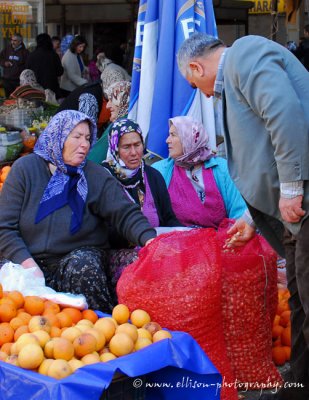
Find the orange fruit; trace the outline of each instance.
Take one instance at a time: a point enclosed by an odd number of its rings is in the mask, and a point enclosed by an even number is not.
[[[165,330],[160,330],[156,332],[155,332],[153,336],[153,343],[154,343],[161,340],[168,338],[172,338],[172,336],[169,331]]]
[[[26,312],[32,315],[39,315],[43,313],[44,309],[44,302],[40,297],[36,296],[25,296],[24,308]]]
[[[43,351],[39,345],[37,344],[26,344],[20,351],[18,355],[18,360],[19,364],[22,368],[29,369],[33,369],[38,368],[41,363],[42,363],[44,359],[44,355]]]
[[[116,333],[111,339],[109,343],[109,346],[110,352],[117,356],[121,356],[126,355],[132,352],[134,348],[134,343],[131,337],[126,334],[127,333],[119,332],[121,333]]]
[[[140,328],[151,321],[151,318],[149,314],[145,311],[140,309],[136,309],[131,313],[131,317],[130,317],[132,324],[133,324],[138,328]]]
[[[112,311],[112,318],[114,318],[117,322],[118,324],[122,324],[128,322],[130,315],[130,311],[128,307],[124,304],[119,304],[115,306]]]
[[[137,328],[135,325],[128,323],[123,323],[116,328],[116,330],[115,334],[122,332],[128,334],[126,335],[130,336],[134,343],[137,340],[138,336]]]
[[[56,316],[60,324],[61,329],[62,328],[67,327],[71,327],[73,322],[72,323],[72,319],[70,315],[64,312],[59,312],[61,313],[57,313]]]
[[[47,318],[49,321],[52,327],[56,327],[60,328],[61,327],[59,319],[57,318],[57,314],[55,314],[49,310],[45,311],[44,310],[43,316]]]
[[[283,347],[276,347],[272,349],[272,358],[275,364],[278,366],[285,364],[286,360],[287,360],[286,353]]]
[[[4,297],[1,299],[0,300],[0,305],[3,304],[7,304],[14,305],[16,308],[14,301],[7,296],[7,293],[4,293]]]
[[[59,313],[61,310],[59,304],[57,304],[49,300],[48,300],[44,302],[44,312],[47,311],[51,312],[55,314]]]
[[[80,313],[82,314],[82,318],[85,319],[89,320],[93,323],[94,323],[98,320],[98,316],[97,315],[93,310],[87,309],[88,310],[84,310]]]
[[[273,325],[278,325],[280,322],[280,315],[276,315],[273,322]]]
[[[74,347],[72,343],[67,339],[62,337],[58,338],[53,338],[54,343],[53,350],[53,358],[56,359],[62,359],[68,361],[74,356]]]
[[[22,326],[16,329],[14,336],[14,342],[16,342],[21,335],[25,333],[29,333],[29,330],[27,325],[22,325]]]
[[[52,377],[56,379],[61,379],[66,377],[72,374],[72,370],[69,364],[68,365],[68,361],[59,359],[58,360],[54,360],[49,367],[47,372],[47,376]]]
[[[14,330],[10,325],[8,322],[4,322],[0,324],[0,346],[1,346],[5,343],[12,342],[14,338]]]
[[[6,342],[8,343],[4,343],[1,347],[1,351],[7,353],[9,355],[11,355],[11,348],[13,344],[13,342]]]
[[[272,329],[272,339],[276,339],[279,338],[284,328],[282,326],[278,325],[274,325]]]
[[[278,315],[282,316],[281,315],[284,311],[288,311],[289,309],[289,305],[287,300],[283,300],[279,302],[277,308],[277,315]]]
[[[97,346],[97,341],[95,337],[92,334],[88,333],[82,333],[81,335],[74,339],[73,344],[75,355],[76,357],[80,358],[95,351]]]
[[[0,285],[0,300],[3,296],[3,288],[1,282]]]
[[[17,312],[15,305],[7,303],[8,304],[3,303],[5,304],[0,304],[0,321],[5,322],[9,322],[16,316]]]
[[[9,173],[11,169],[11,166],[4,166],[3,168],[2,166],[1,173],[6,172],[4,173]]]
[[[28,324],[29,322],[32,317],[29,313],[22,311],[21,313],[20,310],[18,310],[17,315],[17,317],[23,320],[25,324]]]
[[[287,327],[290,323],[290,319],[291,311],[289,310],[285,311],[283,311],[280,317],[280,325],[284,327]]]
[[[12,319],[11,318],[10,325],[14,330],[15,331],[21,326],[26,325],[25,321],[21,318],[17,316]]]
[[[62,312],[66,313],[70,315],[72,319],[72,322],[75,324],[82,319],[82,315],[81,311],[75,308],[71,307],[67,307],[62,309]]]
[[[272,347],[276,347],[280,346],[278,347],[282,346],[281,340],[281,336],[280,336],[272,342]]]
[[[284,328],[281,335],[281,339],[282,345],[291,347],[291,327],[289,326],[285,328]]]
[[[24,302],[24,298],[22,294],[18,291],[12,291],[7,294],[8,298],[12,299],[17,309],[23,307]]]
[[[62,332],[60,328],[56,326],[52,326],[51,328],[50,335],[51,338],[60,337]]]
[[[282,348],[283,348],[286,354],[286,360],[288,361],[290,360],[291,352],[291,347],[287,346],[283,346]]]

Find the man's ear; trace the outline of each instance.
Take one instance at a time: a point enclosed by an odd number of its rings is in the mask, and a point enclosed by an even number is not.
[[[189,63],[189,67],[193,75],[194,71],[195,71],[201,76],[205,75],[204,74],[203,68],[201,64],[199,62],[193,61]]]

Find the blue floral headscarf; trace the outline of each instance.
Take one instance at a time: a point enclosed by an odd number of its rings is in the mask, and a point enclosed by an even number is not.
[[[80,229],[86,200],[88,192],[88,187],[83,168],[86,163],[86,158],[77,168],[64,163],[62,154],[65,141],[72,130],[80,123],[84,121],[89,121],[91,137],[90,142],[92,147],[96,139],[96,126],[87,115],[78,111],[70,110],[64,110],[54,116],[40,136],[34,148],[34,153],[38,155],[48,162],[56,166],[56,170],[50,179],[41,199],[35,222],[37,223],[53,212],[68,204],[72,210],[72,215],[70,231],[73,235]]]

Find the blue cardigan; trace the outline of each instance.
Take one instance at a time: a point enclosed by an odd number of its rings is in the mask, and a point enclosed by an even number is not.
[[[223,199],[228,219],[229,218],[237,219],[242,216],[247,208],[245,203],[238,190],[234,184],[229,174],[226,160],[220,157],[213,157],[204,163],[204,168],[212,168],[215,180]],[[158,170],[162,175],[168,188],[171,181],[174,167],[174,159],[168,158],[152,164],[152,167]]]

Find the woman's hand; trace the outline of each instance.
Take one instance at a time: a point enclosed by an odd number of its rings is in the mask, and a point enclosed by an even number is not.
[[[42,278],[44,278],[44,275],[42,271],[34,260],[33,258],[29,258],[25,260],[20,264],[22,265],[24,269],[35,268],[34,275],[34,276]]]
[[[244,246],[247,242],[253,238],[255,234],[255,228],[252,227],[248,224],[242,219],[238,219],[234,224],[227,232],[227,234],[232,236],[227,240],[227,241],[225,245],[227,248]]]

